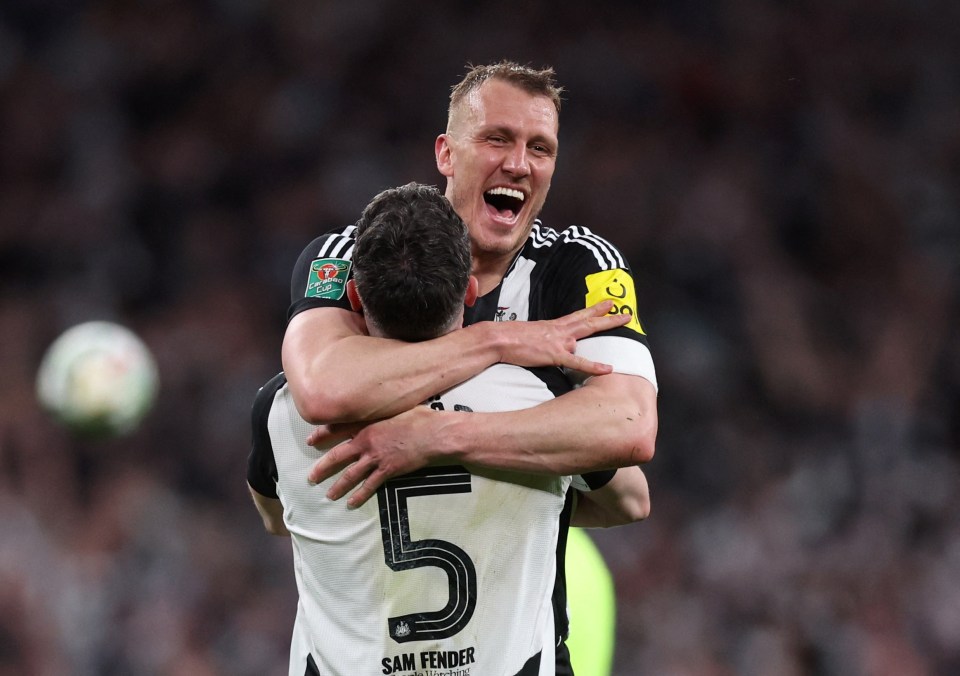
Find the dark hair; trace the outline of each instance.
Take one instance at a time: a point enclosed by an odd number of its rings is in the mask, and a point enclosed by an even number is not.
[[[452,322],[462,309],[471,269],[470,242],[467,227],[441,192],[433,186],[412,183],[380,192],[365,208],[357,224],[357,236],[353,255],[355,284],[368,322],[375,324],[384,335],[405,341],[419,341],[436,337],[450,330]]]
[[[468,71],[462,80],[452,88],[449,107],[450,111],[463,100],[468,93],[478,88],[489,79],[497,79],[511,84],[531,94],[545,96],[552,101],[558,113],[560,112],[563,88],[556,84],[554,69],[547,67],[538,70],[528,66],[523,66],[512,61],[504,60],[493,64],[477,66],[468,63]]]

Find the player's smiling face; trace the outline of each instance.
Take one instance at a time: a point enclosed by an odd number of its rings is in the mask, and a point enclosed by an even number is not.
[[[456,210],[469,226],[475,256],[511,257],[523,244],[546,199],[554,171],[558,144],[558,113],[552,101],[546,96],[532,95],[509,83],[493,79],[485,82],[462,101],[452,115],[447,133],[437,138],[436,151],[438,168],[447,179],[446,194]]]

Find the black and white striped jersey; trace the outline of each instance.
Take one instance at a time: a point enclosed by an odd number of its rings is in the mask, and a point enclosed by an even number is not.
[[[555,635],[553,599],[558,535],[570,477],[554,477],[453,466],[431,467],[389,480],[370,501],[356,510],[324,496],[334,478],[315,486],[306,482],[309,469],[323,453],[304,443],[313,426],[299,417],[281,373],[259,391],[253,409],[253,446],[248,463],[248,483],[260,494],[282,500],[284,521],[292,537],[295,575],[300,597],[291,650],[290,675],[352,676],[356,674],[445,674],[543,676],[554,674]],[[521,409],[547,401],[565,388],[554,371],[498,364],[423,404],[439,411],[452,410],[485,412]]]
[[[611,364],[616,372],[642,376],[657,387],[656,374],[645,331],[640,321],[631,268],[619,250],[604,238],[581,226],[572,226],[560,232],[545,226],[538,220],[500,285],[477,300],[474,306],[466,309],[465,324],[486,320],[513,321],[554,319],[607,299],[614,300],[613,312],[630,314],[634,318],[623,327],[578,340],[577,353],[593,360]],[[300,255],[291,280],[291,304],[288,310],[288,320],[303,310],[313,307],[336,307],[351,310],[345,291],[346,280],[350,277],[355,227],[351,225],[316,238]],[[577,374],[569,374],[573,385]]]

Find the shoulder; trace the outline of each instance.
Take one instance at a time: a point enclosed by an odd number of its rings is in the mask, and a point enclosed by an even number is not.
[[[259,389],[255,396],[251,412],[252,432],[252,443],[247,462],[247,483],[261,496],[273,499],[278,497],[275,482],[278,476],[273,444],[269,431],[269,421],[278,393],[283,390],[286,383],[284,373],[280,372]]]
[[[525,250],[533,256],[538,258],[555,259],[559,261],[584,259],[592,262],[600,269],[628,268],[627,261],[616,246],[606,238],[584,226],[572,225],[560,231],[544,225],[538,218],[532,229]]]
[[[277,393],[286,385],[287,381],[284,372],[281,371],[273,377],[256,392],[251,413],[253,421],[255,427],[265,427],[271,409],[276,398]]]
[[[305,259],[338,258],[349,259],[352,254],[356,230],[356,225],[347,225],[327,232],[311,241],[304,250],[300,257]]]
[[[333,303],[344,309],[351,310],[345,294],[345,285],[351,274],[352,256],[355,241],[356,225],[350,225],[329,232],[314,239],[303,250],[298,258],[291,275],[290,300],[287,317],[288,321],[301,311],[317,304]]]

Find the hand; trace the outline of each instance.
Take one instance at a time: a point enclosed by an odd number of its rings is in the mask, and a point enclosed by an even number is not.
[[[341,471],[341,474],[327,492],[328,499],[337,500],[355,488],[347,502],[350,508],[359,507],[369,499],[386,480],[425,467],[435,453],[436,431],[446,416],[458,415],[451,412],[439,413],[423,405],[391,418],[371,423],[323,426],[314,431],[307,440],[312,445],[326,445],[352,433],[351,438],[331,448],[311,469],[307,479],[314,483],[319,483]]]
[[[352,423],[342,423],[323,425],[319,425],[307,438],[306,443],[311,446],[320,449],[329,448],[351,438],[372,421]]]
[[[613,371],[610,365],[592,361],[575,354],[577,340],[604,331],[622,326],[630,321],[631,316],[624,314],[608,314],[613,305],[612,301],[606,300],[594,305],[556,319],[525,322],[498,322],[495,326],[501,337],[500,361],[521,366],[555,366],[572,369],[590,375],[603,375]]]

